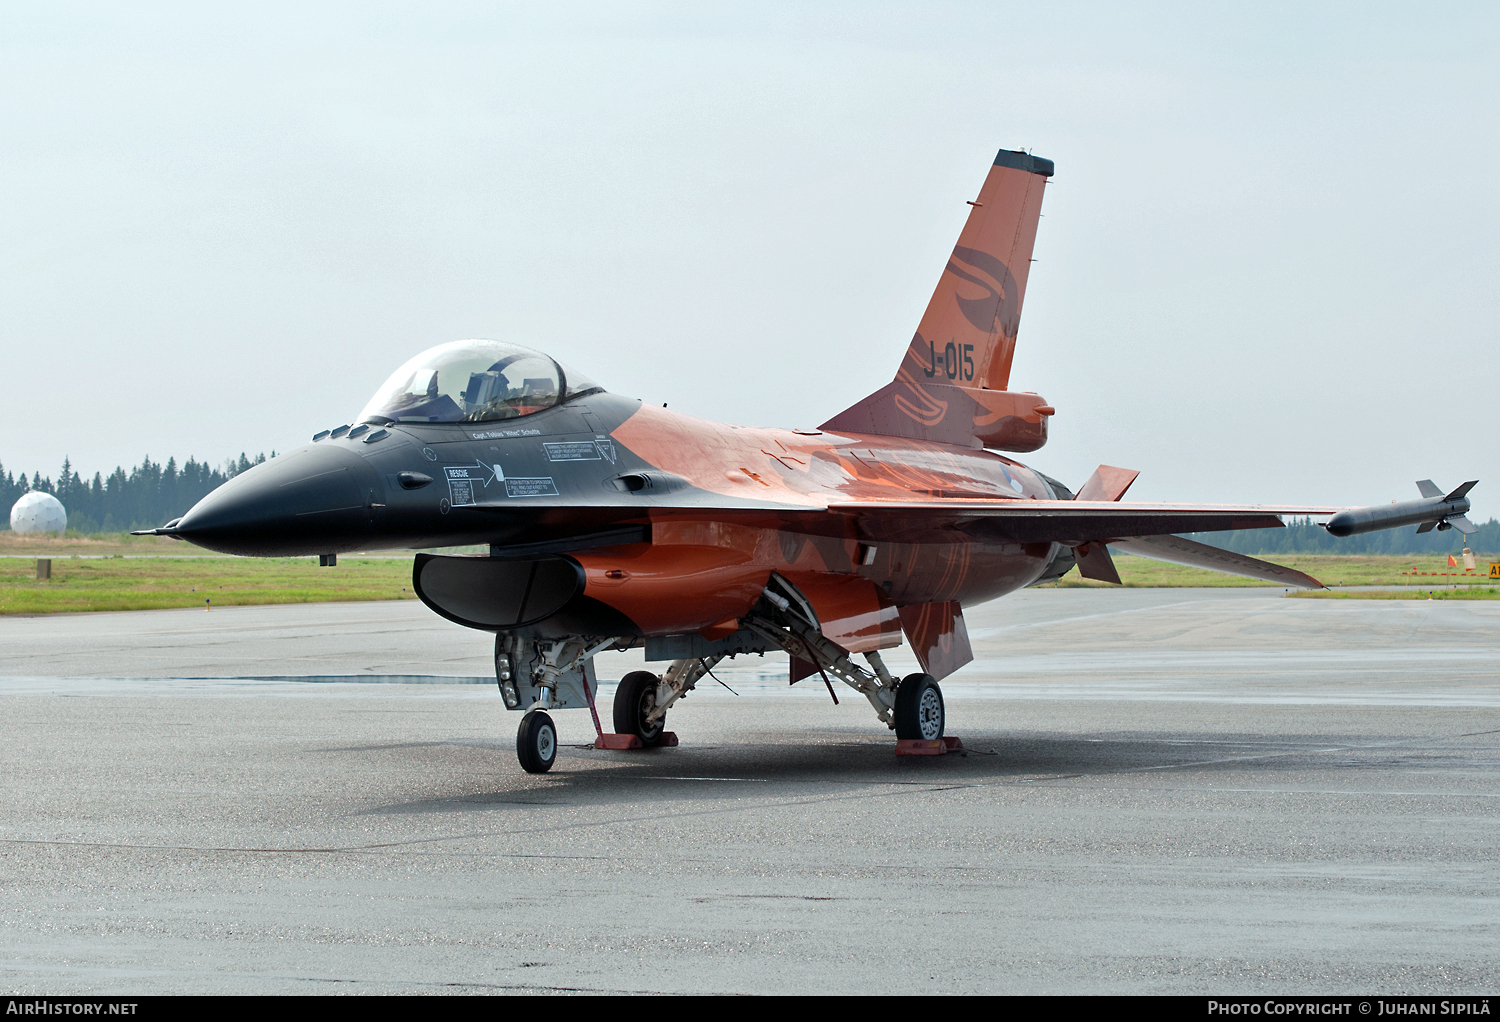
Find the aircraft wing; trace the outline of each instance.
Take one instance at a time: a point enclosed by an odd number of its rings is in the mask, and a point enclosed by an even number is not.
[[[1318,580],[1300,571],[1182,538],[1174,533],[1284,527],[1281,515],[1325,516],[1340,509],[1320,506],[1198,505],[1101,501],[1016,501],[973,502],[948,500],[916,503],[837,503],[828,510],[855,517],[860,535],[873,541],[916,542],[938,530],[950,530],[1021,543],[1056,542],[1070,546],[1081,576],[1120,585],[1121,580],[1111,558],[1110,549],[1143,557],[1307,588],[1325,588]]]
[[[821,507],[771,503],[760,506],[727,506],[710,502],[672,506],[613,505],[596,507],[598,539],[588,530],[572,538],[551,538],[525,553],[576,549],[578,541],[630,542],[619,529],[640,529],[651,521],[709,518],[817,534],[847,535],[839,520],[852,518],[857,536],[870,542],[941,543],[957,532],[1017,543],[1116,544],[1123,550],[1125,541],[1144,540],[1129,550],[1147,557],[1146,549],[1167,548],[1146,541],[1179,533],[1221,531],[1284,527],[1281,515],[1328,516],[1344,509],[1324,506],[1198,505],[1080,501],[1005,500],[985,501],[947,499],[930,501],[833,502]],[[1158,559],[1194,563],[1162,555]]]
[[[828,504],[828,511],[856,518],[861,534],[873,540],[912,541],[914,534],[938,529],[977,530],[987,535],[1019,542],[1059,542],[1071,545],[1182,533],[1283,527],[1282,515],[1327,516],[1343,508],[1318,506],[1220,505],[1086,501],[1003,500],[999,501],[940,500],[917,502],[839,502]]]

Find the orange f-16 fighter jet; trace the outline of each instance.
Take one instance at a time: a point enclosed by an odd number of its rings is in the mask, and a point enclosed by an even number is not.
[[[1077,570],[1087,578],[1119,583],[1110,549],[1297,586],[1320,587],[1307,574],[1179,538],[1175,533],[1281,527],[1283,514],[1333,516],[1335,507],[1129,503],[1122,500],[1137,472],[1103,465],[1076,491],[1009,456],[1042,448],[1054,408],[1039,395],[1010,387],[1010,374],[1042,197],[1054,164],[1023,152],[999,152],[891,383],[813,429],[750,428],[703,420],[615,394],[539,352],[506,341],[460,340],[422,352],[393,373],[351,425],[318,432],[311,443],[239,475],[154,534],[175,536],[218,551],[255,556],[315,555],[333,565],[337,553],[376,547],[430,548],[488,543],[488,556],[415,555],[414,590],[434,612],[461,625],[493,633],[498,690],[509,708],[523,711],[516,748],[526,771],[548,771],[558,750],[552,710],[588,706],[604,748],[676,743],[665,727],[668,711],[725,657],[779,650],[790,654],[790,679],[835,679],[863,695],[906,753],[949,749],[940,681],[972,659],[963,609]],[[1345,512],[1339,534],[1414,522],[1469,532],[1467,486],[1445,496],[1427,481],[1421,502]],[[593,657],[603,651],[643,646],[648,662],[670,662],[664,673],[632,672],[621,679],[613,702],[613,734],[599,727]],[[902,678],[890,674],[880,654],[906,639],[923,670]]]

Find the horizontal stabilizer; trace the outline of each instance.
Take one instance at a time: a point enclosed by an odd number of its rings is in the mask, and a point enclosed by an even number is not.
[[[1477,527],[1464,515],[1450,516],[1446,521],[1448,525],[1466,535],[1471,535],[1477,532]]]
[[[1444,497],[1445,500],[1457,500],[1466,496],[1469,491],[1477,484],[1478,480],[1464,482],[1462,485]]]
[[[1325,588],[1321,583],[1303,572],[1172,535],[1159,535],[1114,541],[1111,545],[1122,552],[1167,562],[1244,576],[1269,582],[1315,589]]]
[[[1080,501],[1104,501],[1119,502],[1139,474],[1138,470],[1126,469],[1100,464],[1083,485],[1074,498]]]
[[[1417,481],[1416,484],[1422,497],[1427,498],[1442,496],[1443,492],[1431,479]]]

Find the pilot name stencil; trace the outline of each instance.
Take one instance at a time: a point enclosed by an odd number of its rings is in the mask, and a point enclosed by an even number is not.
[[[469,434],[472,439],[477,440],[512,438],[541,435],[541,429],[522,429],[520,430],[498,430],[479,432],[474,432]]]
[[[601,460],[601,452],[592,441],[577,442],[543,443],[547,459],[553,462],[570,461]]]

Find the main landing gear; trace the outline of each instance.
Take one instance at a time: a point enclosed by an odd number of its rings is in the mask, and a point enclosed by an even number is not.
[[[904,677],[897,688],[893,715],[897,741],[897,756],[930,756],[963,751],[960,739],[944,736],[945,708],[940,688],[936,680],[927,674],[914,674]]]
[[[665,712],[653,717],[657,702],[657,692],[660,681],[655,674],[645,671],[635,671],[625,675],[617,687],[613,703],[613,720],[615,732],[620,735],[632,735],[639,739],[641,746],[653,746],[659,743],[665,730]]]
[[[815,609],[792,583],[773,572],[760,598],[738,622],[739,630],[727,639],[714,640],[701,656],[676,658],[662,675],[635,670],[620,680],[612,706],[613,733],[604,733],[595,700],[594,655],[609,649],[624,650],[639,644],[639,638],[573,636],[548,640],[501,634],[496,639],[496,678],[508,708],[527,710],[517,736],[517,755],[524,770],[540,774],[550,770],[557,756],[557,732],[548,711],[588,706],[596,732],[595,748],[619,750],[676,746],[676,735],[665,729],[665,715],[726,657],[780,649],[802,663],[795,677],[806,677],[814,670],[830,683],[837,680],[864,695],[880,720],[895,732],[897,756],[937,756],[962,750],[961,741],[945,734],[945,705],[937,680],[926,672],[895,678],[874,649],[860,652],[863,662],[822,634]],[[672,644],[689,652],[694,644],[685,641]]]
[[[945,722],[944,701],[937,681],[929,675],[920,673],[906,676],[897,687],[894,711],[897,740],[935,740],[943,738]]]
[[[875,650],[863,653],[869,667],[856,664],[850,654],[824,637],[819,630],[815,611],[793,584],[773,573],[760,601],[740,623],[741,627],[762,636],[765,640],[850,686],[865,696],[880,719],[897,733],[897,755],[938,755],[963,749],[959,739],[944,736],[945,714],[943,698],[936,679],[926,673],[909,675],[898,682],[890,673]]]

